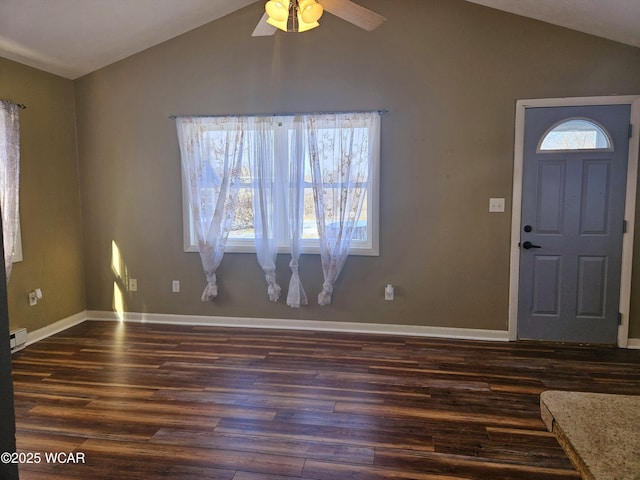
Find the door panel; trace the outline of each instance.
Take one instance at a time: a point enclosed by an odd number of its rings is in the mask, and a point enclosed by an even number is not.
[[[559,312],[560,296],[561,274],[561,256],[556,256],[535,255],[534,259],[533,302],[533,306],[532,310],[535,315],[547,315],[556,316]]]
[[[610,161],[595,160],[585,161],[583,179],[580,234],[585,235],[606,235],[608,232],[608,199],[612,193],[609,190],[611,185],[610,178]]]
[[[518,338],[525,339],[588,343],[615,344],[617,339],[624,210],[628,148],[629,105],[608,105],[604,106],[531,108],[525,111],[525,126],[520,267],[518,310]],[[601,127],[607,133],[611,148],[602,148],[601,140],[591,149],[542,150],[538,148],[544,135],[556,124],[573,119],[586,119]]]
[[[603,318],[605,311],[605,299],[607,267],[607,257],[594,257],[580,256],[578,266],[578,288],[577,311],[576,313],[578,317],[592,317]]]
[[[566,174],[565,161],[539,161],[539,167],[537,197],[537,229],[540,234],[561,234],[561,230],[564,224],[563,220],[564,210],[563,206],[565,196],[564,191]]]

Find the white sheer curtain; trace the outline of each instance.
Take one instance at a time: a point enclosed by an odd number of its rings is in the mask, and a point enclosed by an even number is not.
[[[379,112],[374,112],[361,113],[313,115],[306,116],[310,163],[320,247],[321,260],[324,278],[323,288],[318,297],[319,305],[330,305],[334,285],[347,259],[352,238],[364,204],[369,176],[369,166],[373,165],[378,151],[376,145],[379,141]]]
[[[274,146],[273,117],[252,117],[248,119],[247,132],[249,146],[251,173],[254,185],[252,198],[253,198],[254,225],[257,260],[264,272],[268,286],[267,290],[270,301],[275,302],[279,300],[281,288],[276,281],[277,233],[283,221],[281,213],[277,207],[276,177],[278,172],[275,165]]]
[[[287,205],[290,245],[291,257],[290,265],[291,275],[287,298],[287,305],[293,308],[298,308],[309,303],[299,275],[299,261],[301,253],[301,241],[303,229],[304,209],[304,162],[306,149],[304,117],[296,116],[293,120],[292,130],[293,134],[289,144],[289,162],[287,198]]]
[[[19,225],[19,186],[20,152],[19,109],[17,105],[7,101],[0,100],[0,206],[2,213],[2,225],[4,245],[4,258],[7,282],[9,281]]]
[[[183,172],[186,180],[190,207],[196,232],[201,259],[207,280],[207,284],[201,298],[203,302],[214,299],[218,294],[216,272],[223,258],[225,245],[231,228],[237,203],[238,185],[242,165],[245,118],[241,117],[177,117],[176,122],[181,154]]]

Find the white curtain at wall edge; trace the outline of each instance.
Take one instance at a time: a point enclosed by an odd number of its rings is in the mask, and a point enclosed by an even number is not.
[[[19,182],[20,160],[20,139],[19,106],[11,102],[0,100],[0,207],[2,211],[2,226],[4,246],[4,258],[6,273],[6,280],[8,283],[11,273],[19,223]]]
[[[192,211],[200,255],[207,282],[201,298],[203,302],[213,300],[218,293],[216,272],[222,260],[227,239],[231,228],[238,191],[237,185],[241,170],[243,149],[244,117],[209,118],[205,117],[177,117],[176,122],[184,174],[188,184],[188,194],[190,207]],[[205,135],[212,123],[216,124],[218,129],[226,133],[222,138],[213,139]]]
[[[254,224],[257,259],[265,275],[269,300],[278,301],[281,289],[275,279],[275,262],[277,255],[276,231],[286,223],[289,231],[291,258],[290,264],[291,274],[286,304],[296,309],[308,302],[299,274],[299,262],[303,224],[304,160],[307,154],[310,160],[316,212],[323,211],[329,203],[331,215],[318,214],[316,219],[320,240],[320,250],[324,279],[323,288],[318,297],[319,305],[330,304],[334,285],[347,259],[352,238],[361,210],[369,172],[368,165],[376,160],[379,147],[379,118],[381,111],[337,114],[309,114],[289,116],[294,132],[289,141],[289,155],[274,151],[273,138],[270,133],[275,116],[178,116],[176,120],[183,170],[188,183],[188,199],[195,223],[200,255],[207,280],[201,301],[209,301],[217,296],[216,271],[221,262],[238,198],[238,179],[243,161],[249,161],[253,175]],[[202,135],[211,127],[220,128],[222,123],[227,130],[238,129],[235,136],[228,134],[224,145],[210,145]],[[287,219],[274,207],[276,194],[273,181],[278,176],[280,185],[289,185],[285,190]],[[365,147],[355,141],[355,126],[366,126]],[[209,203],[216,208],[207,208],[207,201],[202,196],[202,191],[212,191]],[[245,140],[249,145],[249,160],[241,158]],[[289,158],[289,165],[285,169],[275,158]],[[335,169],[328,174],[324,165],[328,160]],[[341,192],[337,195],[326,195],[327,189]],[[251,139],[244,135],[244,131],[252,131]],[[326,138],[329,130],[334,137]]]

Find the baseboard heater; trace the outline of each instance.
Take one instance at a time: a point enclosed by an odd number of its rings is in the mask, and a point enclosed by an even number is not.
[[[27,332],[26,328],[20,328],[10,332],[10,347],[12,353],[16,352],[24,348],[26,344],[27,340]]]

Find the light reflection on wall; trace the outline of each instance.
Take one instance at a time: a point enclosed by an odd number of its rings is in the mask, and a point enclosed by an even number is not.
[[[127,291],[128,279],[128,274],[126,265],[123,260],[119,247],[113,239],[112,241],[112,257],[111,266],[115,276],[113,287],[113,303],[112,307],[118,318],[122,322],[124,321],[125,303],[125,297],[124,293]]]
[[[114,281],[113,302],[113,309],[117,316],[122,323],[124,320],[124,302],[122,292],[119,285],[117,281]]]

